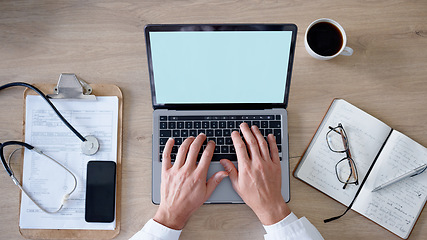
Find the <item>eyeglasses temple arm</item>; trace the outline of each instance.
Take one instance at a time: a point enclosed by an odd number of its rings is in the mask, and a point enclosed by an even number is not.
[[[346,149],[346,154],[348,158],[353,159],[351,154],[350,149],[348,145],[348,141],[346,141],[345,136],[342,129],[340,129],[340,132],[339,132],[342,138],[343,143],[347,150]],[[352,161],[351,160],[349,164],[353,173],[356,174],[355,167]],[[344,190],[345,188],[347,184],[346,183],[343,187]],[[357,180],[356,181],[357,183]]]

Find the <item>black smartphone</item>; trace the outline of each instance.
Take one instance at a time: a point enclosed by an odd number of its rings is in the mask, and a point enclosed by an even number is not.
[[[86,191],[85,210],[85,218],[86,222],[110,222],[114,221],[115,215],[115,204],[116,182],[116,163],[112,161],[89,161],[87,165]]]

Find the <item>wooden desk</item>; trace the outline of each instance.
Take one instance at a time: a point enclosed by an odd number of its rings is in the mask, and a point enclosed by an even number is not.
[[[154,214],[158,206],[151,204],[151,148],[152,112],[143,29],[147,23],[276,23],[289,22],[296,23],[299,27],[289,106],[289,120],[291,169],[293,169],[311,138],[332,99],[337,96],[346,99],[427,147],[427,24],[427,2],[423,0],[414,1],[227,1],[185,1],[74,1],[0,1],[0,82],[21,81],[36,83],[56,83],[61,72],[72,72],[90,83],[115,83],[123,90],[124,108],[122,219],[121,232],[117,239],[127,239],[139,230]],[[355,212],[350,212],[344,218],[324,225],[322,219],[341,213],[345,207],[291,176],[291,196],[290,207],[299,216],[306,216],[319,230],[326,239],[399,239],[392,234]],[[263,239],[264,230],[256,217],[246,205],[206,205],[196,212],[181,235],[181,239]],[[350,57],[340,56],[330,61],[319,61],[312,58],[305,51],[303,42],[304,32],[309,23],[320,17],[331,18],[339,22],[346,30],[348,37],[348,45],[354,49],[354,55]],[[18,201],[19,191],[3,170],[0,174],[0,230],[2,239],[21,239],[18,229]],[[0,141],[22,139],[22,89],[17,88],[1,91],[0,101],[3,106],[0,111]],[[424,210],[409,239],[427,239],[427,214]],[[15,163],[14,167],[18,173],[21,166]]]

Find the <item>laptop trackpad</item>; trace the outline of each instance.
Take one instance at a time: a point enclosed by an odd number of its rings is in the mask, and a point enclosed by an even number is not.
[[[230,181],[229,177],[225,177],[221,182],[214,191],[210,198],[204,203],[244,203],[242,200],[234,190]],[[212,162],[209,168],[208,173],[208,179],[215,173],[219,171],[224,171],[224,169],[220,163],[218,162]],[[237,167],[237,163],[233,163],[236,165]]]

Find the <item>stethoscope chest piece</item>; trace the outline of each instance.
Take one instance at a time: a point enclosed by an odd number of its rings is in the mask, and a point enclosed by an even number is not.
[[[88,155],[92,155],[96,154],[99,149],[99,143],[96,137],[95,137],[91,135],[85,137],[86,141],[85,141],[81,143],[81,149],[83,154]]]

